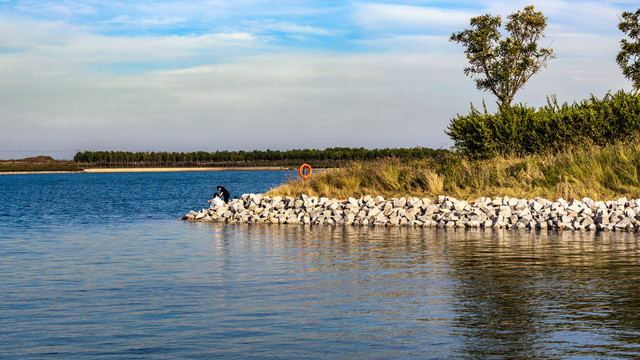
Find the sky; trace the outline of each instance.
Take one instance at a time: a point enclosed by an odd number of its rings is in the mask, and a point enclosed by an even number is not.
[[[520,0],[396,1],[303,1],[226,0],[178,1],[81,0],[77,1],[0,0],[0,159],[45,155],[68,160],[78,151],[182,151],[323,149],[328,147],[403,148],[451,148],[452,142],[444,132],[452,118],[469,113],[471,103],[481,109],[483,100],[491,112],[496,108],[494,95],[476,90],[474,81],[462,72],[467,63],[462,45],[448,41],[451,34],[468,27],[470,18],[487,13],[504,17],[531,4],[549,19],[542,46],[552,46],[557,56],[518,92],[514,102],[536,107],[546,105],[548,96],[555,95],[559,102],[572,102],[632,87],[614,61],[624,34],[617,29],[621,12],[640,9],[640,1]]]

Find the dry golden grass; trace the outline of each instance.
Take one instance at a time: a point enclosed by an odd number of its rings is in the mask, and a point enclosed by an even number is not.
[[[507,196],[521,198],[541,197],[552,200],[560,198],[567,199],[589,197],[595,200],[616,199],[620,197],[640,198],[640,142],[601,147],[592,146],[581,149],[571,149],[559,154],[534,155],[525,157],[510,156],[481,160],[470,160],[459,155],[453,155],[438,162],[432,160],[404,161],[397,159],[386,159],[375,162],[354,162],[345,167],[315,173],[308,179],[295,179],[268,192],[269,196],[298,196],[302,194],[342,199],[370,195],[381,195],[386,198],[408,196],[432,198],[439,195],[449,195],[459,199],[474,200],[480,197]]]

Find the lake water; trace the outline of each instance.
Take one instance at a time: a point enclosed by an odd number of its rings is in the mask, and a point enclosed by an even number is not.
[[[203,208],[219,183],[227,187],[234,197],[246,192],[264,192],[294,175],[286,172],[199,172],[189,173],[72,174],[0,175],[0,359],[209,359],[213,358],[324,359],[462,359],[510,358],[527,359],[636,359],[640,354],[640,257],[636,233],[600,233],[430,229],[188,223],[176,220],[190,210]]]

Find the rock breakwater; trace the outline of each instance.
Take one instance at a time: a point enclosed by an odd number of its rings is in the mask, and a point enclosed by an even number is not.
[[[340,201],[323,197],[271,197],[260,194],[246,194],[221,206],[188,212],[181,220],[204,222],[210,221],[234,223],[239,222],[256,223],[322,225],[391,226],[466,228],[529,229],[583,230],[588,231],[637,231],[640,227],[640,199],[630,200],[623,198],[612,201],[595,201],[588,198],[568,201],[560,199],[554,202],[540,198],[529,200],[505,197],[482,198],[469,202],[445,196],[439,196],[433,200],[426,198],[394,198],[386,200],[380,196],[368,196]]]

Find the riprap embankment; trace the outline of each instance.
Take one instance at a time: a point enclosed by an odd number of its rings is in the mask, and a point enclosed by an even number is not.
[[[387,200],[380,196],[375,197],[369,196],[339,200],[322,197],[271,197],[260,194],[247,194],[220,206],[190,212],[180,219],[201,222],[227,222],[320,225],[392,226],[465,228],[544,229],[602,231],[635,231],[640,229],[640,199],[630,200],[625,198],[609,201],[597,201],[587,198],[568,201],[561,199],[554,201],[538,198],[528,200],[506,197],[482,198],[469,202],[445,196],[439,196],[433,200],[426,198],[393,198]]]

